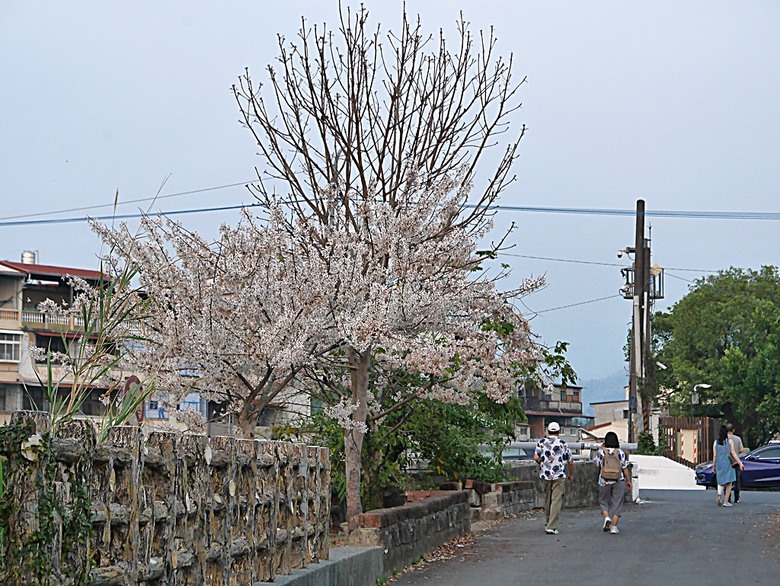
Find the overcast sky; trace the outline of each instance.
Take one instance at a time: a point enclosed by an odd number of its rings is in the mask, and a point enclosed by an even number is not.
[[[501,199],[503,204],[522,207],[575,208],[579,213],[501,211],[499,225],[517,222],[509,261],[515,280],[545,273],[550,284],[521,305],[544,343],[569,340],[571,363],[585,380],[625,371],[622,349],[631,312],[630,302],[619,297],[621,261],[615,251],[634,243],[634,217],[581,210],[633,210],[641,197],[651,212],[776,212],[780,181],[780,3],[773,1],[536,2],[483,0],[467,2],[406,0],[409,13],[421,13],[424,29],[434,33],[441,28],[453,38],[459,9],[475,30],[494,26],[502,55],[514,54],[516,76],[527,76],[517,121],[529,127],[516,169],[518,179]],[[5,0],[0,11],[0,259],[19,260],[22,250],[38,250],[40,263],[94,269],[100,244],[84,222],[13,225],[17,222],[109,215],[118,188],[121,213],[132,213],[149,203],[122,204],[155,195],[167,177],[161,196],[205,190],[159,200],[150,210],[187,210],[241,205],[253,200],[240,184],[252,179],[258,159],[250,134],[240,126],[230,87],[247,66],[259,81],[277,54],[276,34],[293,38],[303,15],[312,23],[335,23],[338,3],[334,0],[273,2],[26,2]],[[682,298],[692,280],[718,269],[779,264],[780,221],[651,217],[653,262],[666,267],[666,298],[657,306],[662,309]],[[235,222],[236,212],[223,211],[176,216],[187,226],[212,236],[221,222]],[[385,30],[398,28],[401,2],[385,0],[363,2]]]

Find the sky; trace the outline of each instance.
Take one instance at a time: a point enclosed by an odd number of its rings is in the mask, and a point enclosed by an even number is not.
[[[773,1],[607,1],[571,2],[406,0],[407,13],[420,15],[424,30],[454,38],[459,10],[474,30],[494,28],[501,55],[513,55],[515,77],[527,78],[520,91],[522,106],[513,121],[528,126],[515,169],[517,180],[504,193],[499,211],[497,231],[516,223],[504,261],[513,266],[509,285],[529,276],[546,275],[548,286],[518,304],[542,342],[569,341],[568,359],[584,381],[626,373],[623,351],[632,305],[618,294],[627,257],[617,258],[617,250],[634,244],[636,200],[646,201],[653,262],[665,267],[665,297],[655,307],[664,311],[686,294],[693,280],[732,266],[748,268],[779,264],[780,240],[777,197],[780,192],[780,34],[780,3]],[[241,127],[231,88],[246,67],[259,82],[278,54],[277,34],[293,40],[301,22],[336,24],[337,0],[270,2],[31,2],[5,0],[0,11],[0,259],[19,261],[23,250],[37,251],[39,263],[95,269],[101,244],[83,220],[84,216],[111,216],[118,191],[116,215],[234,207],[254,201],[243,185],[254,178],[259,159],[250,133]],[[189,228],[212,237],[222,222],[235,223],[237,211],[223,210],[175,215]],[[399,28],[402,2],[367,0],[371,20],[387,31]],[[723,211],[725,219],[691,216]],[[744,219],[739,212],[754,212],[760,219]]]

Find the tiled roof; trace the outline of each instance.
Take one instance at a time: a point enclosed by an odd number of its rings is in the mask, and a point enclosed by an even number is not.
[[[108,278],[97,271],[74,268],[35,264],[29,264],[4,260],[6,261],[0,261],[0,265],[34,277],[49,277],[62,278],[68,275],[94,281]]]

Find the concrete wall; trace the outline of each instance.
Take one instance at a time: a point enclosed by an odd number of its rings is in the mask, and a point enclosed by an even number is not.
[[[455,537],[468,533],[471,528],[468,495],[465,491],[442,491],[431,493],[429,498],[409,502],[400,507],[375,510],[363,514],[360,518],[360,527],[350,534],[349,544],[359,546],[380,546],[384,549],[383,573],[388,576]]]
[[[124,427],[112,429],[107,443],[97,443],[90,422],[69,421],[51,438],[45,416],[20,413],[14,415],[15,439],[6,431],[2,436],[4,499],[15,499],[11,520],[5,525],[4,558],[17,563],[0,564],[0,583],[41,583],[29,574],[41,570],[30,557],[42,558],[51,572],[48,584],[64,584],[87,572],[94,584],[194,585],[211,584],[244,586],[282,575],[329,557],[328,538],[330,491],[330,467],[328,449],[299,444],[164,433],[142,434],[138,428]],[[78,510],[86,512],[81,520],[73,518]],[[19,439],[33,443],[25,450]]]

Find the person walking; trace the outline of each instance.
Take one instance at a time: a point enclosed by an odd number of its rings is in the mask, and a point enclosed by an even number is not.
[[[729,423],[726,426],[728,438],[737,456],[741,456],[749,451],[744,446],[741,437],[735,434],[733,424]],[[735,479],[732,492],[733,496],[733,503],[738,503],[740,498],[741,478],[741,470],[738,458],[736,461],[729,459],[735,472]]]
[[[618,436],[615,432],[608,432],[605,437],[604,444],[595,454],[594,463],[599,467],[598,488],[599,503],[603,518],[603,531],[613,534],[619,534],[618,525],[624,502],[626,491],[631,489],[631,480],[628,468],[628,459],[624,451],[620,448]]]
[[[736,477],[735,471],[732,467],[731,460],[736,460],[741,471],[745,467],[738,458],[728,437],[727,429],[725,425],[721,425],[718,437],[713,445],[713,451],[714,455],[713,466],[716,474],[717,490],[717,505],[729,507],[733,505],[729,501],[732,485]],[[724,497],[724,487],[725,489],[725,500]]]
[[[565,490],[565,482],[573,479],[573,461],[571,452],[566,442],[559,437],[560,425],[556,422],[551,422],[547,428],[548,435],[537,442],[534,454],[534,460],[540,464],[540,477],[544,491],[546,520],[545,529],[547,534],[558,534],[559,515]],[[568,464],[568,477],[566,470]]]

